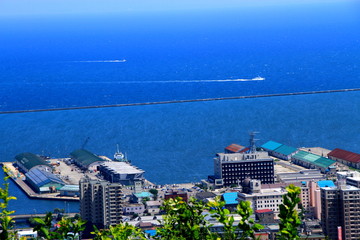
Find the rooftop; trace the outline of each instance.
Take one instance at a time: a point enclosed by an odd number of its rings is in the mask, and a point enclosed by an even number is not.
[[[121,174],[137,174],[144,173],[144,171],[128,163],[124,162],[105,162],[101,164],[101,165],[106,167],[114,172]]]
[[[88,151],[84,149],[79,149],[77,150],[76,150],[71,153],[70,154],[71,158],[75,159],[76,161],[82,163],[80,164],[86,167],[87,167],[93,163],[96,162],[101,162],[105,161],[105,160]]]
[[[72,191],[76,192],[79,191],[79,185],[65,185],[58,190],[63,191]]]
[[[27,178],[28,178],[35,184],[39,187],[41,187],[49,183],[56,183],[64,185],[66,184],[59,178],[53,174],[49,172],[44,171],[37,168],[34,169],[30,170],[29,172],[25,174]]]
[[[226,204],[238,204],[238,199],[237,201],[238,196],[237,192],[227,192],[229,193],[225,193],[222,195]]]
[[[336,186],[333,181],[329,180],[321,180],[323,181],[318,181],[317,183],[320,188],[325,187],[336,187]]]
[[[356,153],[355,153],[341,149],[337,148],[335,149],[329,153],[328,154],[329,157],[333,157],[355,163],[359,163],[360,161],[360,154]]]
[[[134,193],[135,196],[139,198],[152,197],[152,194],[148,192],[142,192],[140,193]]]
[[[283,144],[273,141],[269,141],[267,142],[261,146],[263,148],[267,150],[273,151],[274,150],[278,148],[283,145]]]
[[[280,153],[284,155],[289,155],[297,151],[297,149],[296,148],[285,145],[283,145],[279,147],[274,150],[274,152]]]
[[[35,166],[42,165],[50,166],[49,165],[44,159],[43,159],[37,155],[27,152],[26,153],[22,153],[15,156],[15,159],[20,163],[27,169],[29,170]]]
[[[227,150],[236,153],[234,152],[239,152],[241,150],[245,148],[246,147],[236,144],[232,144],[228,146],[225,148]]]
[[[335,163],[336,161],[320,156],[315,154],[304,151],[300,151],[294,155],[293,158],[303,161],[309,162],[315,165],[323,168],[327,168],[331,165]]]
[[[270,209],[263,209],[259,210],[256,210],[255,213],[267,213],[274,212]]]

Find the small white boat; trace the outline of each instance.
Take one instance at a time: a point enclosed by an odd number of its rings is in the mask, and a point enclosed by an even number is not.
[[[124,154],[123,153],[119,151],[119,147],[117,144],[117,150],[115,154],[114,155],[114,161],[118,161],[123,162],[127,161]]]
[[[259,76],[251,79],[255,81],[261,81],[266,79],[264,78]]]

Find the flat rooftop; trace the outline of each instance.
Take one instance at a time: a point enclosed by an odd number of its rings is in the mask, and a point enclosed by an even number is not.
[[[105,162],[100,165],[106,167],[114,172],[121,174],[138,174],[146,172],[128,163],[124,162]]]

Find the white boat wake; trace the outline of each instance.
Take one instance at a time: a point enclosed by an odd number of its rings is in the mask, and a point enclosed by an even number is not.
[[[230,79],[208,80],[172,80],[164,81],[166,80],[154,81],[113,81],[91,82],[73,82],[75,81],[69,82],[23,82],[19,83],[13,82],[6,82],[0,83],[0,85],[11,85],[15,84],[26,85],[34,85],[39,84],[37,85],[48,84],[68,85],[77,84],[84,84],[82,85],[89,84],[141,84],[150,84],[159,83],[163,84],[170,83],[201,83],[232,82],[247,82],[260,81],[264,81],[265,79],[266,78],[258,77],[254,77],[256,78],[248,79]]]
[[[128,61],[125,59],[121,59],[123,60],[95,60],[79,61],[72,61],[70,62],[79,63],[122,63]]]

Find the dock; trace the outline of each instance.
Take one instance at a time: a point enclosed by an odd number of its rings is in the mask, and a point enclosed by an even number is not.
[[[36,199],[53,200],[76,201],[79,201],[79,197],[77,197],[59,196],[58,193],[54,194],[39,194],[34,191],[21,177],[17,177],[15,173],[16,173],[16,171],[11,162],[2,162],[1,165],[6,167],[9,171],[5,173],[18,185],[18,187],[30,198]]]

